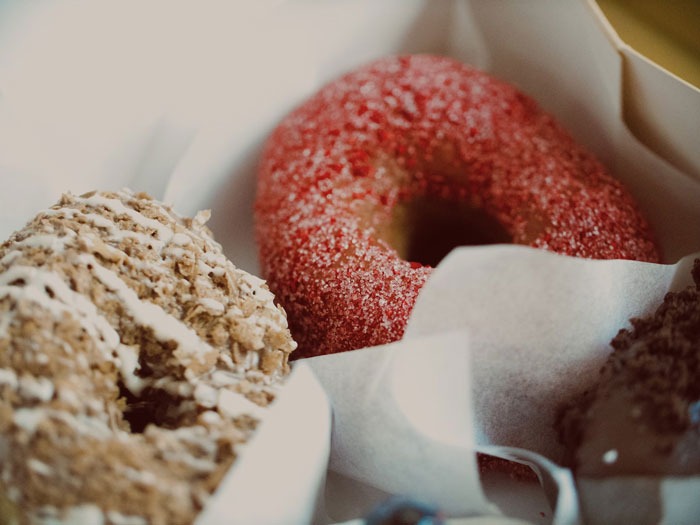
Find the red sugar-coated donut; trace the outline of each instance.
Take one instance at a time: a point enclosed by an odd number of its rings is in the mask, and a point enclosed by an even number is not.
[[[255,215],[262,273],[286,310],[301,356],[311,356],[391,342],[400,338],[417,296],[439,258],[453,245],[509,242],[541,248],[572,256],[602,259],[619,258],[658,262],[660,257],[651,230],[626,190],[548,114],[515,88],[470,67],[447,58],[421,55],[380,59],[329,84],[284,119],[267,141],[260,165]]]

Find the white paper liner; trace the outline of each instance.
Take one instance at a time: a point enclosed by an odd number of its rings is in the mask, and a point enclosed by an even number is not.
[[[340,354],[306,359],[333,401],[334,418],[330,469],[390,493],[406,495],[434,505],[450,515],[456,516],[494,512],[486,502],[480,487],[473,448],[473,432],[469,416],[471,412],[469,359],[466,334],[448,333]]]
[[[172,71],[193,80],[188,86],[219,86],[214,90],[203,88],[171,98],[171,105],[150,105],[139,97],[110,106],[113,94],[108,83],[83,85],[93,71],[87,66],[110,40],[99,41],[100,30],[91,31],[90,46],[74,47],[76,66],[60,86],[65,97],[36,106],[31,94],[14,105],[23,88],[50,82],[53,74],[40,60],[49,60],[60,41],[45,39],[44,55],[35,50],[35,71],[49,71],[10,87],[0,59],[0,117],[0,143],[0,167],[7,190],[0,193],[0,232],[6,237],[41,208],[51,204],[61,191],[119,187],[125,184],[166,196],[184,215],[209,206],[215,211],[211,226],[236,264],[252,272],[258,271],[251,216],[256,162],[261,142],[284,113],[332,77],[370,59],[398,52],[429,52],[450,55],[483,68],[519,86],[551,111],[629,187],[655,228],[669,263],[700,249],[700,195],[699,185],[645,149],[630,135],[621,120],[621,58],[602,33],[585,2],[456,1],[362,0],[322,4],[308,1],[290,2],[267,17],[264,25],[247,24],[245,17],[222,16],[212,41],[196,31],[177,33],[182,63]],[[473,335],[477,442],[520,443],[558,458],[559,452],[550,435],[536,436],[549,417],[550,401],[539,411],[532,408],[561,386],[568,392],[589,377],[605,355],[607,342],[628,318],[651,310],[674,280],[676,268],[621,261],[600,262],[578,261],[523,248],[490,247],[458,251],[443,263],[421,296],[406,334],[410,337],[450,325],[467,327]],[[467,294],[460,304],[468,309],[451,316],[447,298],[461,299],[444,287],[454,281]],[[510,400],[502,387],[507,377],[519,396]],[[353,389],[334,392],[334,403],[345,403]],[[525,353],[533,346],[550,348],[551,356]],[[554,372],[570,377],[574,359],[574,383],[554,378]],[[334,460],[334,465],[352,465],[354,456]],[[498,396],[492,401],[482,399],[490,388]],[[113,62],[112,78],[119,78],[119,63]],[[187,30],[187,11],[177,11]],[[184,100],[191,102],[187,112],[177,106]],[[498,365],[493,358],[496,354],[509,356]],[[162,23],[146,11],[141,18]],[[528,422],[513,409],[535,417]],[[94,103],[82,105],[84,92]],[[472,419],[463,411],[462,427]],[[505,289],[515,281],[521,289]],[[90,111],[104,106],[112,112]],[[516,357],[527,367],[518,370]],[[495,327],[493,317],[505,320]],[[566,348],[568,360],[558,354]],[[158,42],[166,51],[168,40]],[[426,313],[425,304],[437,309]]]
[[[630,318],[652,312],[672,285],[680,286],[690,280],[689,270],[690,256],[677,265],[660,265],[621,260],[595,261],[566,257],[518,245],[458,249],[451,253],[438,267],[418,298],[407,327],[405,338],[468,327],[472,343],[474,400],[478,443],[525,447],[558,461],[562,452],[553,431],[554,411],[565,399],[593,383],[600,367],[610,351],[609,342]]]
[[[326,395],[306,364],[301,362],[295,364],[291,373],[249,445],[244,448],[195,523],[199,525],[228,525],[232,523],[270,524],[293,523],[309,523],[313,516],[316,497],[324,480],[330,445],[330,409]]]

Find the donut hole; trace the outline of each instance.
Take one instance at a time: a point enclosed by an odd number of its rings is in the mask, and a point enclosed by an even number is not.
[[[136,396],[120,381],[118,385],[120,392],[120,396],[125,402],[125,406],[123,412],[123,417],[129,424],[132,433],[143,433],[146,427],[150,424],[163,427],[168,427],[172,426],[169,416],[171,411],[169,408],[177,406],[178,399],[161,390],[147,388],[140,395]]]
[[[462,202],[429,198],[421,198],[401,203],[394,207],[384,238],[399,254],[404,260],[434,267],[453,249],[460,246],[512,243],[512,237],[500,223],[483,210]]]

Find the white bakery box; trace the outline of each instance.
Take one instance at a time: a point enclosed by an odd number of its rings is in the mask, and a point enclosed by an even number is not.
[[[3,239],[67,190],[116,189],[127,185],[173,203],[182,215],[212,208],[211,228],[235,264],[256,274],[258,270],[252,226],[256,163],[263,140],[283,115],[329,80],[369,60],[390,54],[423,52],[452,56],[515,84],[551,112],[631,190],[659,236],[667,265],[573,259],[514,245],[457,249],[442,262],[421,294],[402,343],[309,360],[296,366],[273,414],[218,489],[197,523],[323,523],[360,518],[388,494],[403,494],[434,504],[452,516],[509,514],[534,523],[566,522],[552,512],[540,488],[493,476],[480,482],[472,455],[475,444],[520,446],[556,460],[562,456],[551,428],[554,405],[592,380],[608,350],[607,343],[629,318],[654,310],[666,291],[686,285],[692,254],[700,249],[700,91],[645,59],[616,36],[593,0],[291,0],[225,3],[117,2],[6,3],[0,4],[0,232]],[[331,430],[326,394],[334,411],[329,468],[326,472]],[[668,523],[691,515],[672,515],[666,505],[662,510]]]

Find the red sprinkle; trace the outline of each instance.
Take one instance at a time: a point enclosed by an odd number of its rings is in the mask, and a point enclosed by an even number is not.
[[[631,197],[595,158],[578,145],[553,118],[515,88],[470,67],[446,58],[427,56],[410,56],[378,60],[329,84],[284,119],[266,143],[260,167],[256,205],[256,230],[263,275],[288,314],[291,331],[300,345],[297,358],[386,343],[400,338],[418,293],[433,269],[400,259],[395,251],[373,237],[373,228],[387,221],[393,205],[420,197],[460,199],[485,211],[508,231],[514,243],[530,245],[572,256],[603,259],[620,258],[657,262],[660,256],[651,232]],[[359,208],[374,214],[357,214]]]

